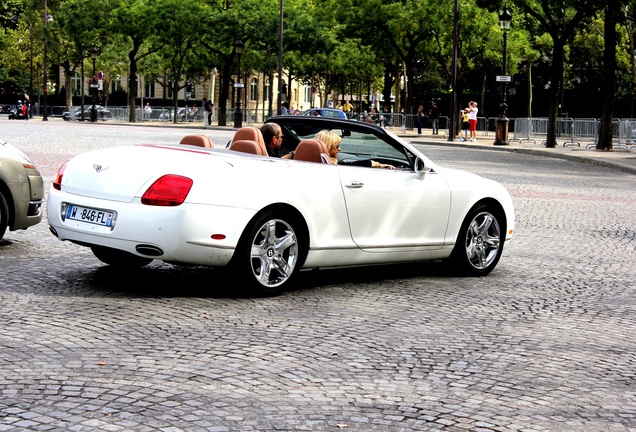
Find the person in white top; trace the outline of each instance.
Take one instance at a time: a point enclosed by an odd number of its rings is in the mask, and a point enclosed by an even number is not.
[[[469,127],[470,141],[474,142],[476,139],[477,117],[478,110],[476,101],[471,101],[469,105],[470,110],[469,115],[468,121],[469,123]]]

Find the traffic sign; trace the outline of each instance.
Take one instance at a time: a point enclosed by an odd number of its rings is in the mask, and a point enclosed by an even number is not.
[[[509,76],[505,75],[506,76],[496,76],[496,81],[499,82],[511,82],[511,78],[513,77]]]
[[[104,79],[103,78],[103,72],[101,71],[100,70],[97,74],[97,78],[100,80]]]

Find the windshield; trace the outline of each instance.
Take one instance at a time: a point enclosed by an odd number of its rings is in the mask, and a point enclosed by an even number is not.
[[[376,133],[371,129],[358,130],[358,128],[345,129],[341,127],[336,129],[330,129],[341,137],[340,148],[338,160],[350,160],[382,159],[389,163],[394,162],[400,166],[413,166],[414,155],[400,143],[400,139],[396,140],[391,136]],[[299,124],[280,122],[283,133],[283,142],[281,154],[285,154],[294,150],[300,141],[306,139],[314,139],[319,132],[326,127],[321,125]]]

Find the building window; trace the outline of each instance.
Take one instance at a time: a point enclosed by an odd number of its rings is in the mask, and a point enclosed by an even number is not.
[[[257,78],[253,78],[251,79],[250,88],[250,101],[253,102],[257,102],[258,100],[258,80]]]
[[[153,77],[144,77],[144,98],[154,98],[155,96],[155,85]]]
[[[309,86],[305,86],[304,89],[304,98],[303,102],[308,103],[312,102],[311,101],[311,87]]]
[[[117,92],[117,91],[122,89],[121,76],[122,75],[117,75],[111,82],[111,94]]]
[[[184,95],[186,99],[196,99],[196,87],[197,87],[195,83],[190,83],[190,85],[185,84],[187,85],[186,86],[184,90]],[[189,97],[188,95],[187,93],[189,93]]]
[[[77,72],[73,72],[72,76],[71,77],[71,92],[72,96],[80,96],[81,94],[81,78]],[[90,95],[90,87],[88,87],[87,90]],[[90,78],[89,81],[90,83]]]
[[[264,102],[269,102],[270,98],[271,91],[271,87],[270,83],[269,78],[266,78],[264,86]]]
[[[174,96],[173,89],[173,82],[171,81],[167,81],[166,86],[166,90],[167,98],[169,99],[173,99],[173,94]]]

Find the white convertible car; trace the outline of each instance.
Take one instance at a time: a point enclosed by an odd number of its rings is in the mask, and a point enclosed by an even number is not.
[[[259,128],[240,128],[226,148],[214,147],[207,135],[188,136],[173,145],[144,144],[91,151],[77,156],[65,163],[55,177],[48,198],[47,213],[50,230],[57,238],[90,247],[97,258],[110,266],[144,266],[155,260],[178,264],[228,267],[234,276],[264,294],[275,294],[284,288],[300,270],[432,260],[446,260],[459,273],[478,276],[487,274],[498,264],[505,242],[511,238],[514,228],[514,210],[510,195],[502,185],[476,175],[436,165],[413,146],[388,131],[367,123],[315,117],[279,116],[267,120],[281,125],[284,137],[282,153],[295,150],[295,160],[268,157]],[[324,128],[342,135],[338,165],[326,156],[325,144],[313,138]],[[395,166],[395,170],[348,165],[350,161],[368,159]]]

